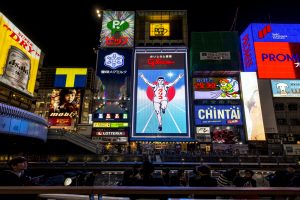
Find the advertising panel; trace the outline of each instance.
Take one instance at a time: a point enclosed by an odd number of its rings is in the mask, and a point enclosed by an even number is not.
[[[100,46],[103,47],[133,47],[134,43],[134,18],[135,14],[134,11],[103,11],[102,30],[101,29],[100,42]]]
[[[77,89],[53,89],[52,91],[50,105],[48,121],[50,126],[69,126],[74,125],[76,118],[78,118],[80,110],[81,96],[81,90]]]
[[[0,76],[0,82],[1,82],[31,96],[33,96],[35,86],[36,78],[40,60],[41,54],[41,50],[24,34],[10,21],[0,12]]]
[[[241,72],[240,75],[241,81],[241,85],[243,100],[245,117],[245,121],[247,133],[247,139],[250,140],[266,140],[264,127],[262,115],[261,105],[259,92],[256,73],[254,72]]]
[[[83,88],[86,86],[87,76],[87,68],[56,68],[56,71],[54,85],[55,88]]]
[[[241,66],[240,57],[240,50],[239,33],[234,31],[228,32],[191,32],[190,59],[190,69],[192,74],[195,71],[207,71],[205,70],[214,71],[225,71],[223,70],[239,71]]]
[[[153,37],[166,37],[170,36],[170,23],[150,23],[150,36]]]
[[[242,125],[241,108],[239,105],[196,105],[195,108],[195,124],[198,125]]]
[[[244,71],[249,72],[258,71],[258,78],[271,78],[294,79],[300,77],[300,61],[299,57],[300,43],[300,24],[250,24],[246,30],[242,33],[241,38],[242,53],[244,64],[243,62]]]
[[[300,80],[271,80],[272,91],[273,93],[273,97],[300,97]]]
[[[276,117],[273,104],[273,99],[271,87],[270,82],[270,80],[266,79],[259,79],[258,81],[258,85],[260,90],[264,92],[260,93],[261,106],[263,117],[263,118],[265,133],[278,133],[277,125],[276,121]]]
[[[200,99],[240,99],[239,83],[238,82],[237,78],[233,77],[215,77],[213,78],[193,78],[193,82],[194,98],[195,100]]]
[[[224,144],[236,144],[240,142],[241,140],[239,131],[237,127],[233,126],[217,126],[215,127],[214,127],[212,135],[213,143]]]
[[[123,77],[130,76],[132,59],[132,50],[128,49],[102,49],[98,51],[97,68],[97,74],[101,79],[101,80],[106,77],[110,76],[109,78],[117,76]]]
[[[0,116],[0,132],[8,133],[10,130],[10,128],[11,118],[4,116]]]
[[[101,97],[95,101],[96,110],[93,114],[93,121],[128,121],[128,111],[129,93],[131,68],[132,58],[132,50],[128,49],[101,49],[98,54],[97,73],[98,77],[100,77],[102,86],[103,92]]]
[[[187,56],[186,49],[178,49],[176,53],[164,48],[164,51],[148,52],[146,48],[145,51],[136,50],[135,61],[135,70],[134,84],[133,111],[132,138],[171,138],[169,137],[183,138],[190,137],[189,128],[189,115],[187,87],[188,86],[187,71]]]

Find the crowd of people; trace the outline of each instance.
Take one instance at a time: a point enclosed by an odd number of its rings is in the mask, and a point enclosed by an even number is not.
[[[270,174],[265,174],[261,171],[253,171],[249,169],[241,170],[234,168],[223,171],[217,175],[213,174],[211,168],[206,165],[197,166],[192,173],[186,173],[189,172],[181,169],[177,170],[171,170],[168,168],[164,168],[160,171],[155,169],[154,165],[150,161],[145,160],[142,165],[136,164],[131,168],[125,170],[123,174],[123,179],[117,184],[121,186],[178,186],[201,187],[300,187],[300,177],[296,170],[296,166],[288,166],[282,170],[278,170]],[[10,160],[8,163],[9,169],[0,172],[0,186],[17,186],[36,185],[30,177],[25,174],[28,166],[26,157],[19,156]],[[96,169],[95,173],[91,173],[86,176],[82,185],[90,186],[94,186],[97,177],[102,172]],[[210,195],[208,198],[214,197]]]

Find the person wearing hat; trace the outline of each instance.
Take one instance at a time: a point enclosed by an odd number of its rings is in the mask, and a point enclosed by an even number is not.
[[[28,166],[27,160],[25,157],[19,156],[8,161],[9,170],[5,170],[1,172],[0,173],[0,186],[21,186],[25,185],[29,182],[30,178],[24,175],[24,173]]]

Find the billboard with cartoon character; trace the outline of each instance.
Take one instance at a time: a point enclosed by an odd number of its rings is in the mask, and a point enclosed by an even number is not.
[[[195,100],[200,99],[240,99],[239,83],[236,77],[212,77],[210,78],[193,78],[193,82],[194,98]]]
[[[300,97],[300,80],[271,80],[272,89],[273,95],[273,97]]]

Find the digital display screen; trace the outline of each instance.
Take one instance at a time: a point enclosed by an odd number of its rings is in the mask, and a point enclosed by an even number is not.
[[[126,128],[130,125],[126,122],[122,123],[123,122],[94,122],[93,124],[93,128]]]
[[[188,85],[187,75],[186,52],[177,52],[179,53],[169,52],[167,50],[164,52],[136,52],[135,60],[136,66],[134,86],[134,91],[133,126],[132,137],[147,138],[168,138],[172,137],[181,138],[185,138],[190,136],[189,129],[189,117],[187,85]]]
[[[210,78],[193,78],[193,82],[194,98],[195,100],[200,99],[240,99],[240,95],[239,84],[237,78],[233,77],[212,77]]]
[[[258,24],[254,23],[249,25],[245,31],[241,35],[241,41],[244,72],[258,72],[258,78],[289,79],[300,79],[300,58],[299,54],[300,48],[300,24]]]
[[[241,81],[241,85],[243,100],[244,107],[245,119],[247,134],[247,139],[256,141],[257,140],[262,140],[262,141],[266,140],[263,119],[262,114],[260,97],[259,92],[258,86],[257,77],[255,72],[241,72],[240,75]]]

